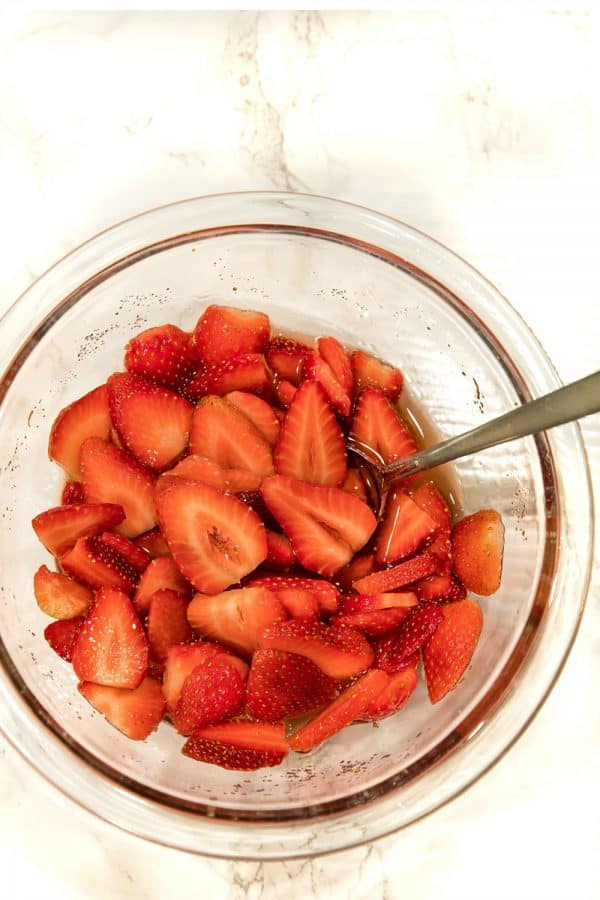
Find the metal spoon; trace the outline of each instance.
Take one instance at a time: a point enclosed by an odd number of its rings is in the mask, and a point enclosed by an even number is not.
[[[405,477],[430,469],[439,465],[515,439],[540,432],[600,411],[600,371],[525,404],[470,431],[437,444],[398,461],[386,465],[381,456],[368,445],[350,436],[346,439],[347,449],[358,456],[367,465],[360,467],[370,492],[375,499],[373,504],[381,518],[386,495],[391,485]]]

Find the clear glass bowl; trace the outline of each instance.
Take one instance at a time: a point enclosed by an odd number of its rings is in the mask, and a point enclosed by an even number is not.
[[[406,375],[412,403],[425,407],[441,437],[454,435],[560,384],[542,347],[502,296],[464,261],[413,228],[368,210],[318,197],[273,192],[204,197],[153,210],[101,233],[55,265],[20,298],[0,322],[0,429],[0,492],[3,524],[0,540],[0,727],[35,769],[77,803],[129,832],[188,851],[234,858],[272,858],[311,855],[355,845],[396,830],[431,812],[471,784],[507,750],[533,717],[559,673],[574,638],[583,607],[590,571],[593,524],[588,469],[578,427],[573,424],[460,461],[455,468],[465,512],[489,505],[501,511],[507,530],[502,590],[482,603],[485,619],[480,644],[459,689],[431,708],[422,684],[404,712],[378,725],[355,725],[307,756],[293,754],[282,767],[245,774],[198,764],[180,755],[181,739],[164,723],[148,742],[134,743],[119,734],[78,695],[72,670],[49,650],[41,634],[47,622],[32,598],[32,573],[48,557],[31,532],[30,520],[39,510],[57,504],[62,475],[46,458],[48,428],[60,408],[122,366],[123,344],[136,332],[169,320],[190,330],[208,301],[264,310],[281,329],[336,335],[396,363]]]

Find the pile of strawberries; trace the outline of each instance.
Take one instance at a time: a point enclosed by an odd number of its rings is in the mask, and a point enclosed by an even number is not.
[[[354,721],[375,721],[398,711],[416,689],[420,657],[430,699],[434,704],[455,687],[469,663],[482,627],[481,607],[465,593],[489,595],[500,586],[504,530],[498,513],[485,509],[453,525],[446,501],[432,482],[407,481],[390,493],[380,525],[369,504],[368,485],[347,456],[345,436],[348,432],[391,461],[416,451],[415,438],[395,407],[404,382],[400,371],[358,350],[349,354],[334,337],[320,338],[313,347],[285,337],[271,337],[270,319],[265,314],[209,305],[191,335],[170,324],[148,330],[128,342],[124,369],[60,412],[50,432],[49,456],[68,473],[61,505],[35,516],[32,527],[56,562],[57,572],[42,565],[33,578],[38,607],[56,620],[44,630],[49,645],[73,667],[82,695],[114,725],[132,739],[145,740],[165,716],[185,739],[184,755],[235,770],[278,765],[290,750],[308,751]]]

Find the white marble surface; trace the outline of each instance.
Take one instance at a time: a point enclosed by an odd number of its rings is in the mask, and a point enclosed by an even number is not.
[[[470,260],[504,291],[539,335],[566,381],[599,367],[600,326],[592,138],[591,25],[584,14],[452,15],[429,13],[55,14],[9,18],[0,31],[0,190],[1,205],[0,310],[56,258],[103,227],[146,208],[192,195],[253,188],[285,188],[333,195],[377,208],[427,231]],[[467,793],[436,814],[399,835],[370,846],[310,862],[257,864],[221,862],[189,856],[133,839],[80,812],[43,783],[5,742],[0,740],[0,872],[10,898],[189,898],[370,898],[591,898],[599,896],[598,753],[598,562],[595,583],[579,637],[559,683],[532,726],[507,757]],[[597,417],[584,425],[596,483],[600,483],[600,426]]]

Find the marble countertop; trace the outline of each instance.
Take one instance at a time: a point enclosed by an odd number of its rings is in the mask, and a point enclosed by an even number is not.
[[[326,194],[373,207],[423,229],[471,261],[503,291],[539,336],[566,382],[598,368],[600,336],[596,212],[592,147],[591,22],[585,14],[246,13],[71,13],[10,17],[0,33],[0,196],[2,200],[1,311],[53,261],[100,229],[144,209],[185,197],[223,191],[276,188]],[[318,860],[261,864],[224,862],[186,855],[132,838],[79,811],[45,783],[0,738],[0,870],[12,900],[90,898],[218,897],[225,899],[352,897],[356,900],[533,897],[591,899],[599,895],[598,752],[597,678],[600,575],[597,553],[594,584],[581,630],[560,681],[533,724],[510,753],[469,791],[432,816],[394,837]],[[595,481],[600,484],[600,424],[597,416],[583,424]]]

